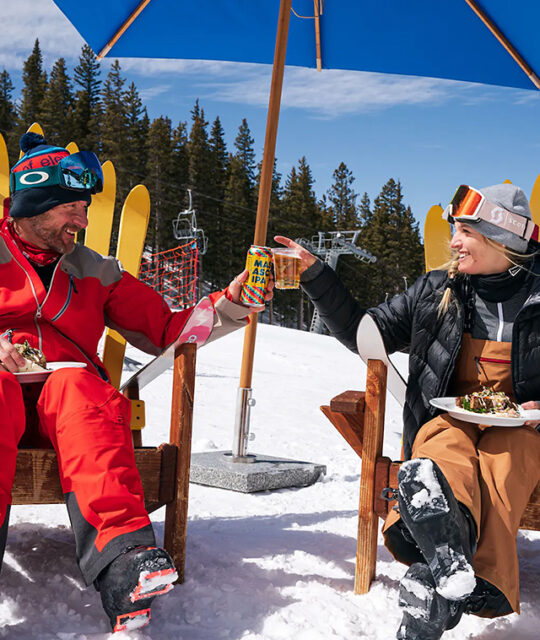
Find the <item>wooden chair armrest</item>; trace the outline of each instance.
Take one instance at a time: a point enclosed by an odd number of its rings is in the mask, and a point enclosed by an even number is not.
[[[334,397],[330,402],[330,407],[332,411],[344,413],[363,413],[365,404],[365,392],[361,391],[348,390]]]

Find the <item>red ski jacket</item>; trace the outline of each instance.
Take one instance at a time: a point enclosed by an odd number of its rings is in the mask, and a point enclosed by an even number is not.
[[[19,343],[27,339],[31,346],[42,350],[48,361],[75,361],[84,362],[105,379],[109,377],[97,353],[99,341],[106,326],[116,330],[132,345],[152,355],[158,355],[177,338],[191,313],[191,309],[173,312],[158,293],[123,270],[117,258],[103,256],[82,245],[76,245],[73,252],[60,258],[56,266],[48,292],[32,266],[19,249],[7,229],[8,220],[4,219],[0,225],[0,335],[9,329],[13,330],[13,343]],[[214,306],[215,316],[212,339],[246,324],[250,310],[227,300],[222,291],[209,295]]]

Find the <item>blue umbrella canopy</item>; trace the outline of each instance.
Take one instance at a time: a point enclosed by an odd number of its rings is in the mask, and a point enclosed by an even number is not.
[[[287,49],[286,64],[307,67],[316,66],[314,5],[320,15],[319,19],[322,68],[370,71],[453,79],[528,89],[534,88],[533,83],[470,5],[475,5],[496,26],[533,70],[540,70],[540,47],[538,43],[537,26],[540,22],[540,3],[536,0],[484,0],[473,2],[465,0],[316,0],[293,0]],[[151,0],[113,46],[111,52],[114,57],[201,59],[264,63],[273,63],[279,0],[201,0],[187,2],[182,0]],[[141,0],[92,0],[91,5],[70,0],[54,1],[96,53],[101,52],[116,32],[141,4]]]

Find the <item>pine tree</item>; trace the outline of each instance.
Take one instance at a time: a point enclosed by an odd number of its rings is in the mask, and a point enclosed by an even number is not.
[[[252,197],[247,185],[249,184],[244,166],[240,157],[231,154],[228,161],[227,182],[224,195],[224,210],[220,256],[223,264],[223,278],[231,277],[227,274],[237,274],[244,268],[247,250],[253,242],[254,224],[256,212],[252,207]]]
[[[310,237],[327,226],[322,208],[318,205],[314,189],[314,180],[305,156],[299,160],[297,168],[293,167],[287,178],[283,192],[282,209],[287,219],[285,226],[287,233],[290,237]]]
[[[250,196],[253,196],[252,191],[255,185],[255,173],[256,169],[255,154],[253,146],[254,142],[246,119],[244,118],[241,123],[235,142],[236,155],[240,160],[245,172],[247,181],[246,186],[251,191]]]
[[[208,198],[204,204],[204,208],[199,217],[200,223],[208,239],[207,253],[204,258],[204,278],[211,288],[222,287],[226,285],[230,279],[231,275],[225,272],[220,258],[222,250],[222,242],[225,231],[224,218],[224,200],[227,181],[227,172],[228,154],[225,139],[225,133],[218,115],[212,125],[209,141],[209,172]]]
[[[124,86],[125,81],[121,74],[121,69],[117,59],[111,67],[102,89],[102,102],[103,112],[101,128],[101,161],[110,160],[115,167],[117,179],[117,188],[114,230],[116,229],[122,205],[130,188],[132,177],[129,173],[132,165],[131,149],[125,144],[124,138],[128,124],[127,114],[124,102],[125,96]]]
[[[73,114],[73,138],[81,149],[93,150],[96,154],[100,152],[100,136],[101,104],[101,82],[100,78],[101,70],[100,65],[91,48],[85,44],[82,49],[78,64],[74,69],[74,81],[79,88],[76,92],[76,96]]]
[[[366,191],[362,196],[358,210],[358,216],[360,223],[361,228],[365,227],[370,221],[372,216],[370,199]]]
[[[253,148],[254,141],[251,136],[247,121],[243,119],[238,131],[235,141],[235,153],[229,157],[227,183],[224,196],[226,204],[224,210],[225,215],[223,233],[225,244],[225,257],[228,262],[227,273],[237,273],[244,268],[246,253],[253,242],[256,218],[255,187],[255,154]]]
[[[147,137],[150,125],[146,109],[143,105],[137,89],[133,81],[124,94],[124,105],[126,113],[126,128],[124,136],[123,143],[130,151],[131,158],[129,168],[126,172],[126,185],[129,190],[137,184],[144,180],[148,154]],[[169,138],[168,146],[170,146],[170,131]]]
[[[341,162],[337,169],[333,173],[333,177],[334,181],[327,193],[328,211],[337,229],[342,230],[354,230],[359,228],[360,224],[356,203],[357,195],[352,186],[355,179],[353,175],[344,162]]]
[[[148,159],[146,167],[146,178],[145,183],[149,188],[151,199],[151,208],[149,236],[152,246],[153,253],[158,253],[171,247],[172,229],[172,219],[176,212],[174,204],[168,197],[171,178],[172,134],[171,119],[164,117],[159,117],[151,123],[147,137],[147,147]]]
[[[46,134],[48,143],[63,146],[72,140],[72,117],[73,101],[71,81],[68,76],[64,58],[60,58],[55,63],[50,73],[45,94],[41,106],[41,124]]]
[[[189,204],[189,196],[187,191],[187,187],[189,179],[189,164],[187,123],[181,121],[176,128],[172,131],[170,168],[171,178],[171,186],[169,197],[172,203],[173,216],[173,220],[176,218],[179,212],[188,210]],[[171,246],[175,246],[179,244],[179,240],[175,237],[171,238]],[[172,226],[170,231],[173,232]]]
[[[4,69],[0,74],[0,132],[6,140],[16,124],[17,115],[15,105],[12,98],[14,89],[9,73]]]
[[[210,179],[209,174],[209,148],[207,127],[208,123],[205,119],[204,111],[199,105],[199,101],[197,100],[191,112],[192,124],[189,136],[188,148],[189,158],[189,187],[194,191],[193,198],[196,208],[200,208],[201,201],[198,194],[205,194]]]
[[[281,207],[284,219],[280,234],[294,238],[305,238],[309,239],[326,226],[323,211],[316,198],[312,173],[305,156],[298,161],[298,167],[293,166],[286,180],[284,188]],[[299,291],[291,291],[280,295],[275,304],[276,310],[285,318],[286,322],[294,321],[300,329],[304,321],[310,319],[305,306],[307,303]]]
[[[370,305],[377,304],[405,289],[405,282],[410,285],[423,271],[423,252],[417,225],[414,221],[411,210],[403,204],[403,196],[400,182],[389,179],[374,202],[371,219],[362,232],[360,240],[362,246],[377,257],[377,262],[369,265],[362,265],[359,269],[359,278],[362,282],[362,289],[359,295],[362,303]]]
[[[174,195],[174,199],[176,203],[176,207],[179,211],[183,209],[187,206],[188,200],[186,191],[189,180],[189,162],[188,141],[187,122],[180,121],[172,133],[172,149],[171,164],[173,177]]]
[[[40,120],[42,113],[42,106],[47,84],[47,76],[43,69],[43,61],[38,39],[36,39],[33,50],[23,65],[23,84],[22,93],[18,116],[17,135],[17,147],[18,145],[18,139],[28,128],[32,123]]]

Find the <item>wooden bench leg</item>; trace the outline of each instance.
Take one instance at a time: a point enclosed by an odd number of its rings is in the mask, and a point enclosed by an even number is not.
[[[164,546],[173,558],[179,577],[177,582],[184,582],[185,565],[189,483],[192,430],[193,405],[195,381],[196,349],[195,344],[184,344],[177,349],[174,363],[170,442],[177,446],[177,457],[174,499],[166,507],[164,534]]]
[[[378,517],[374,509],[375,473],[376,459],[382,455],[382,448],[385,412],[386,382],[386,366],[380,361],[369,360],[366,385],[364,431],[359,506],[359,515],[355,580],[354,593],[359,594],[368,593],[371,582],[375,575],[375,569],[377,553]]]

